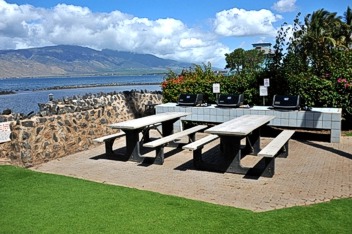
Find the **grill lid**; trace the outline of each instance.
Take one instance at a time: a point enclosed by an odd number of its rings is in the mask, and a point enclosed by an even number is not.
[[[300,109],[300,96],[298,95],[274,95],[272,104],[273,108],[282,109]]]
[[[194,106],[199,105],[203,103],[203,94],[180,94],[178,101],[178,105],[185,106]]]

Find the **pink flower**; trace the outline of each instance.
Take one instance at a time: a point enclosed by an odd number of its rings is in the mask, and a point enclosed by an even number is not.
[[[347,80],[344,78],[338,78],[337,81],[339,83],[347,83]]]

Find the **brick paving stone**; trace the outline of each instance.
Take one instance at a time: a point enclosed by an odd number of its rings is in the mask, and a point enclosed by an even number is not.
[[[192,164],[192,152],[176,150],[171,147],[166,147],[166,155],[171,155],[165,159],[164,165],[142,165],[138,163],[105,158],[104,145],[99,145],[91,150],[70,155],[63,158],[45,163],[31,169],[42,172],[64,175],[108,184],[117,185],[145,190],[223,205],[247,209],[259,212],[288,207],[308,205],[329,201],[333,199],[352,197],[352,137],[342,137],[341,143],[329,143],[302,139],[290,141],[289,156],[285,158],[277,158],[274,178],[260,177],[256,179],[246,178],[242,175],[227,173],[219,173],[195,170]],[[217,145],[220,141],[215,141],[204,148],[205,160],[216,161],[222,161],[216,154],[219,150]],[[122,152],[125,146],[124,139],[117,139],[114,145],[116,152]],[[258,161],[257,157],[250,156],[243,159],[243,163],[251,165]],[[261,144],[266,145],[271,139],[264,138]],[[156,152],[152,151],[146,155],[152,157]],[[201,137],[202,133],[196,136]]]

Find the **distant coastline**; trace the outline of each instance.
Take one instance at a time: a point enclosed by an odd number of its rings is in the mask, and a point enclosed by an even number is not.
[[[103,87],[122,86],[131,86],[150,85],[161,85],[161,83],[159,82],[146,82],[148,83],[143,82],[140,82],[136,83],[120,83],[100,84],[86,84],[78,85],[56,86],[43,88],[33,89],[27,89],[22,91],[35,91],[54,90],[73,89],[90,88]],[[16,91],[14,90],[10,90],[8,91],[0,91],[0,95],[5,95],[16,94]]]
[[[13,91],[0,91],[0,95],[5,95],[14,94],[17,92]]]
[[[20,79],[45,78],[73,78],[92,77],[110,77],[129,76],[154,76],[165,75],[169,72],[164,71],[156,72],[143,72],[133,71],[135,72],[130,72],[110,73],[97,73],[91,74],[93,73],[87,74],[76,74],[56,75],[48,75],[28,76],[6,77],[2,77],[0,74],[0,80],[11,79]]]
[[[159,85],[162,83],[158,82],[153,82],[145,83],[139,82],[141,83],[119,83],[101,84],[89,84],[77,85],[59,86],[48,87],[46,88],[34,89],[33,91],[51,90],[70,89],[88,88],[101,87],[120,86],[128,86],[147,85]]]

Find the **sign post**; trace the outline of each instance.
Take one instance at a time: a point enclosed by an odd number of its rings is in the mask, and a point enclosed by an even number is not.
[[[268,96],[268,90],[266,86],[260,86],[259,90],[260,94],[260,96],[263,96],[263,106],[265,106],[265,96]]]
[[[263,96],[263,106],[265,106],[265,96],[268,96],[268,87],[270,87],[270,79],[268,78],[264,78],[264,86],[260,86],[260,96]]]
[[[218,83],[214,83],[213,86],[213,93],[217,94],[216,95],[216,103],[218,103],[219,96],[220,90],[220,84]]]

